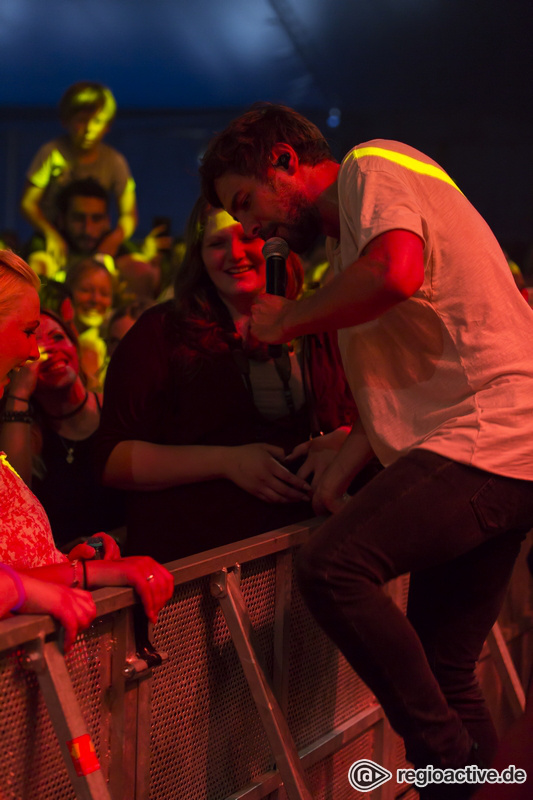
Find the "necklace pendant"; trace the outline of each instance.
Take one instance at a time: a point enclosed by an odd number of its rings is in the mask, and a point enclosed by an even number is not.
[[[67,451],[66,459],[67,463],[72,464],[74,460],[74,449],[73,447],[69,447]]]

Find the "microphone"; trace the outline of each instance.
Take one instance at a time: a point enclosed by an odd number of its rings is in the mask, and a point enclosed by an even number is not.
[[[286,285],[286,260],[290,252],[289,247],[286,241],[279,237],[272,237],[266,241],[262,249],[262,253],[266,263],[266,293],[285,297]],[[270,357],[277,358],[281,356],[282,352],[282,345],[268,345],[268,350]]]

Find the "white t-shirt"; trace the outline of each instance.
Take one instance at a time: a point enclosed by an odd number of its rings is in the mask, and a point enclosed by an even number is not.
[[[373,321],[339,331],[339,344],[347,376],[366,432],[376,454],[385,467],[416,446],[426,448],[447,457],[498,474],[533,480],[533,312],[519,292],[501,249],[487,224],[446,174],[433,160],[405,144],[377,139],[355,147],[344,159],[338,177],[340,212],[340,245],[329,241],[329,257],[336,273],[356,260],[370,240],[390,229],[404,229],[418,234],[424,242],[425,275],[422,287],[411,297]]]

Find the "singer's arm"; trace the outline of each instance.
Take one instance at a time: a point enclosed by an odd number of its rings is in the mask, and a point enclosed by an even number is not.
[[[403,230],[392,230],[378,236],[367,245],[360,258],[311,296],[293,302],[270,296],[261,295],[253,308],[251,330],[260,340],[271,343],[284,342],[305,334],[348,327],[366,322],[376,318],[397,304],[411,297],[422,284],[424,276],[423,242],[417,234]]]

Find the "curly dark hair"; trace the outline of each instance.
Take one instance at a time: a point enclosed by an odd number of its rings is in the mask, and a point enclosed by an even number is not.
[[[267,103],[256,103],[245,113],[231,122],[227,128],[212,139],[203,157],[200,170],[202,193],[213,207],[222,207],[215,188],[215,181],[228,172],[254,177],[262,181],[266,180],[272,149],[277,143],[287,143],[293,147],[302,163],[313,165],[332,158],[329,144],[318,128],[301,114],[286,106]]]

